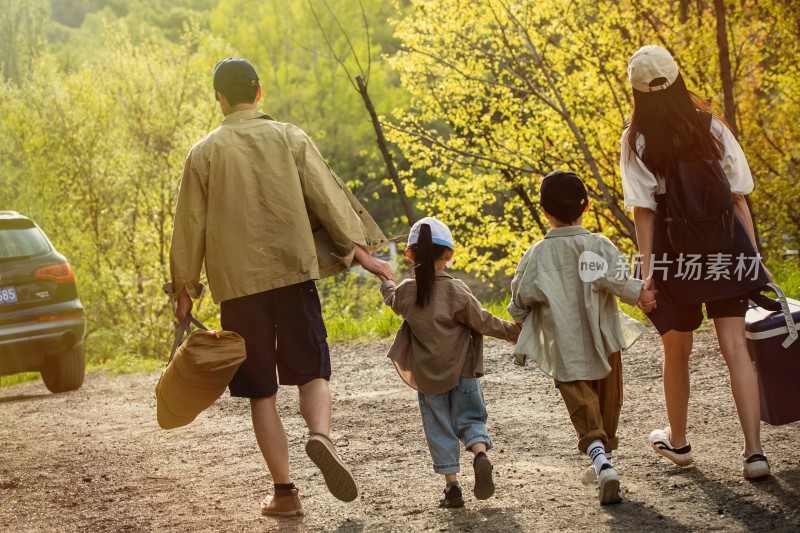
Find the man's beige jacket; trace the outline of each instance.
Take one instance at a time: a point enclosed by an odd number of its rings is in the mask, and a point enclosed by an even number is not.
[[[338,273],[352,264],[355,243],[370,251],[387,243],[387,239],[366,211],[324,160],[315,145],[302,130],[290,124],[278,122],[260,111],[248,110],[229,113],[220,126],[194,145],[186,160],[177,203],[170,253],[171,282],[164,285],[165,292],[173,296],[185,288],[190,297],[198,298],[203,288],[200,278],[203,262],[214,301],[219,302]]]

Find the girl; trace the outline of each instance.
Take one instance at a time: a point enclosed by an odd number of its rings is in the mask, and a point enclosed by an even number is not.
[[[732,391],[744,437],[741,462],[745,479],[770,475],[770,468],[760,440],[759,388],[746,346],[744,317],[748,306],[748,294],[766,283],[771,276],[759,261],[752,222],[745,198],[753,189],[754,184],[743,151],[731,132],[702,99],[688,90],[671,55],[663,48],[651,45],[640,48],[629,61],[628,71],[634,98],[634,109],[622,138],[621,173],[626,208],[632,209],[646,288],[656,287],[660,294],[655,308],[642,306],[661,336],[664,352],[663,385],[669,427],[651,432],[650,443],[655,452],[682,466],[693,462],[692,449],[686,434],[690,385],[688,363],[693,341],[693,331],[703,322],[702,304],[705,303],[707,316],[713,319],[720,349],[729,371]],[[667,236],[666,187],[679,159],[697,158],[718,161],[730,183],[735,216],[733,244],[724,253],[697,256],[702,272],[689,276],[680,269],[687,256],[674,251]],[[743,263],[754,268],[744,276],[737,266]],[[659,273],[654,276],[653,256],[659,260]]]
[[[460,470],[460,440],[474,455],[473,467],[475,474],[474,496],[481,501],[493,495],[492,465],[487,455],[492,443],[486,428],[487,413],[478,377],[483,375],[483,334],[515,342],[520,332],[515,324],[497,318],[485,310],[462,281],[454,279],[443,270],[455,253],[452,236],[447,226],[433,217],[426,217],[412,226],[406,250],[407,257],[413,264],[414,279],[404,280],[397,287],[393,281],[382,278],[381,291],[385,301],[404,321],[388,353],[402,379],[417,391],[424,430],[433,461],[434,471],[445,476],[446,485],[440,507],[463,507],[464,501],[456,475]]]

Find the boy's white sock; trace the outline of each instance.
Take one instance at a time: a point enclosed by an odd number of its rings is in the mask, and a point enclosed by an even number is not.
[[[599,473],[604,464],[609,464],[608,458],[606,458],[604,446],[601,440],[596,440],[591,443],[587,449],[587,453],[592,461],[596,472]]]

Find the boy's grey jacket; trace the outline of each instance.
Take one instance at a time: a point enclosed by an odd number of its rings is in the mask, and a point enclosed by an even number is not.
[[[507,309],[517,323],[524,323],[515,351],[533,359],[545,374],[559,381],[596,380],[604,378],[610,371],[607,355],[628,348],[647,328],[617,309],[616,295],[625,303],[636,304],[644,281],[630,278],[626,260],[605,236],[591,233],[581,226],[569,226],[550,230],[544,239],[527,250],[516,270],[512,283],[512,297]]]

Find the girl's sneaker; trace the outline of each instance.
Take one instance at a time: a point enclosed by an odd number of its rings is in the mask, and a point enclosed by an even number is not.
[[[439,507],[446,508],[459,508],[464,506],[464,502],[462,492],[458,483],[447,486],[444,490],[444,495],[439,503]]]
[[[473,463],[475,478],[474,494],[477,500],[485,500],[489,498],[494,494],[495,486],[492,477],[493,464],[485,453],[481,452],[475,456]]]
[[[762,454],[754,454],[747,458],[741,457],[743,468],[743,476],[747,479],[754,479],[769,476],[770,474],[770,466],[766,457]]]
[[[651,432],[650,437],[650,444],[652,449],[657,453],[669,459],[677,465],[684,466],[691,464],[693,461],[691,450],[691,446],[687,439],[687,445],[680,448],[675,448],[670,441],[670,426],[663,429],[657,429]]]

